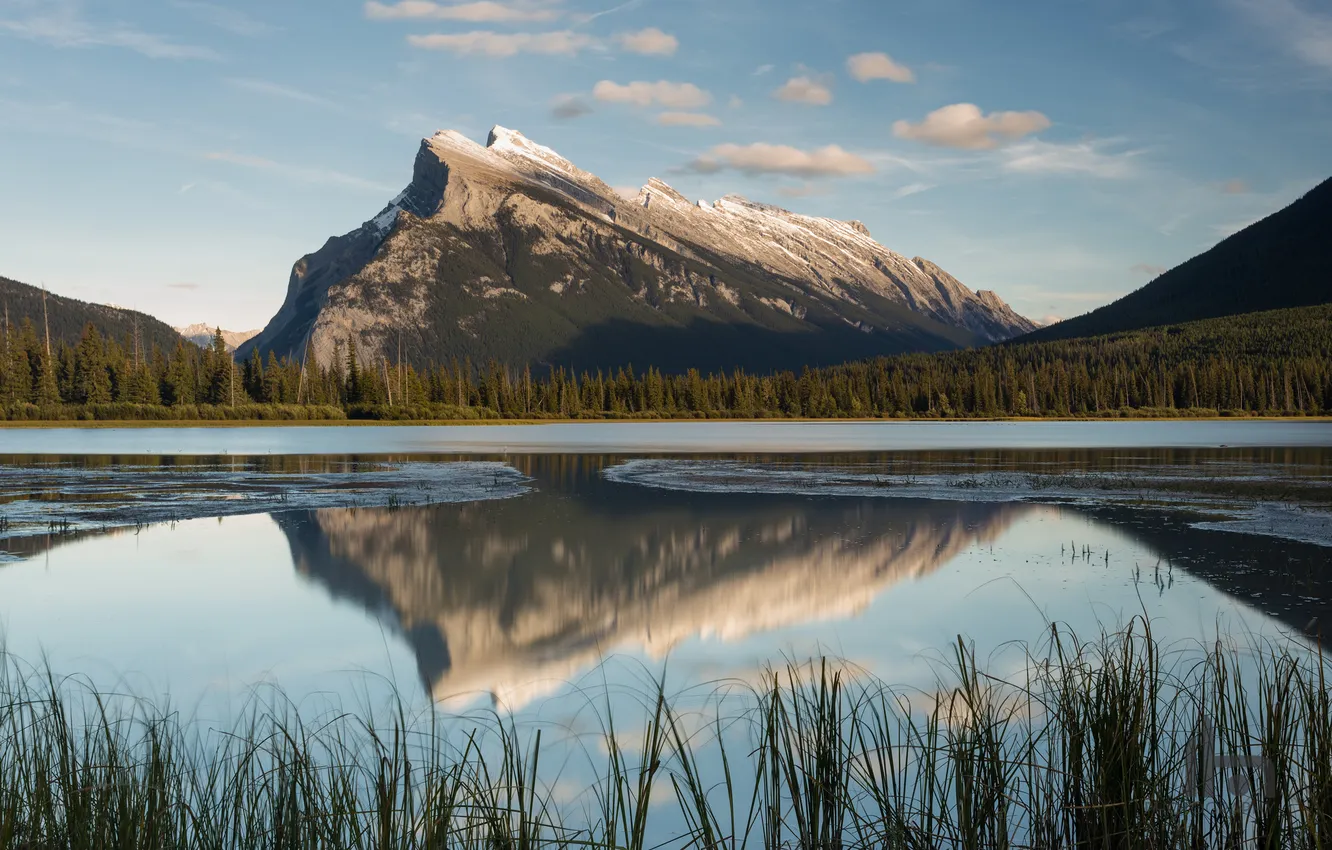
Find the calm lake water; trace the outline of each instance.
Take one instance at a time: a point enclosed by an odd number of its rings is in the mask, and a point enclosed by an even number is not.
[[[384,427],[365,426],[96,429],[0,429],[0,454],[285,455],[432,453],[732,452],[810,452],[1012,448],[1321,447],[1332,445],[1332,421],[1221,421],[1023,422],[641,422],[571,423],[520,426]]]
[[[960,635],[1002,667],[1006,644],[1040,639],[1054,621],[1090,637],[1145,614],[1160,637],[1174,643],[1275,638],[1307,643],[1332,619],[1332,547],[1198,526],[1201,508],[1137,482],[1144,469],[1238,486],[1216,470],[1283,470],[1317,488],[1332,478],[1332,425],[1217,422],[1002,425],[606,425],[497,429],[360,428],[78,431],[3,431],[0,515],[31,524],[0,544],[14,559],[0,564],[0,625],[10,654],[125,691],[162,697],[208,716],[224,715],[258,683],[276,682],[297,702],[320,695],[356,702],[388,688],[445,705],[542,713],[589,685],[640,685],[664,674],[675,687],[721,680],[752,681],[764,664],[827,654],[846,660],[894,684],[928,689]],[[1143,490],[1137,500],[1071,497],[1057,486],[1000,496],[996,477],[972,486],[975,474],[1117,474]],[[640,480],[643,458],[705,446],[709,454],[665,463]],[[503,440],[511,453],[468,457]],[[59,524],[31,534],[35,516]],[[818,456],[786,454],[797,442]],[[1266,472],[1241,482],[1261,487]],[[412,484],[394,491],[395,475]]]

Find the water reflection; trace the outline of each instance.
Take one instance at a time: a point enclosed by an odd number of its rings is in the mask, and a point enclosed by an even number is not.
[[[779,656],[788,637],[847,639],[829,651],[890,664],[966,634],[990,645],[1035,636],[1045,615],[1086,627],[1089,608],[1140,613],[1140,597],[1156,597],[1152,615],[1175,620],[1180,634],[1205,638],[1222,610],[1261,611],[1260,620],[1318,636],[1332,620],[1332,549],[1191,527],[1189,517],[1155,508],[941,501],[662,490],[609,481],[600,472],[623,458],[567,455],[509,458],[510,464],[532,480],[531,492],[511,500],[421,507],[287,510],[240,526],[268,532],[250,548],[210,520],[145,533],[141,557],[134,527],[91,541],[81,534],[16,537],[3,547],[28,560],[67,544],[88,572],[58,572],[46,582],[22,567],[6,567],[0,593],[16,611],[33,610],[31,636],[44,643],[58,632],[82,654],[103,652],[105,625],[53,626],[80,582],[103,581],[105,615],[152,635],[146,661],[121,653],[105,660],[115,668],[150,667],[151,653],[171,654],[173,634],[255,635],[253,599],[268,600],[284,581],[305,591],[277,599],[284,627],[253,641],[265,646],[252,665],[261,671],[303,652],[306,667],[356,665],[376,647],[322,643],[311,623],[320,622],[328,635],[357,617],[348,605],[331,604],[319,587],[404,637],[392,650],[402,658],[409,648],[426,691],[435,698],[483,692],[505,707],[519,708],[577,678],[606,654],[621,653],[658,659],[684,644],[696,662],[743,666]],[[866,468],[910,463],[937,470],[1198,468],[1242,461],[1285,464],[1318,483],[1329,469],[1322,453],[1290,459],[1280,449],[1233,452],[974,452],[903,456],[866,455],[802,459],[806,463]],[[332,459],[237,460],[240,473],[324,473]],[[128,562],[154,565],[152,580],[114,573],[104,557],[120,549]],[[190,547],[209,551],[217,565],[195,570]],[[198,645],[217,652],[245,641],[222,637],[216,647],[200,637]],[[217,588],[234,588],[237,600],[219,602]],[[186,571],[192,574],[172,591],[165,586]],[[151,605],[133,597],[163,595]],[[179,612],[183,626],[161,612]]]
[[[507,503],[401,509],[397,511],[325,510],[282,514],[274,517],[289,539],[296,568],[339,595],[391,619],[414,648],[423,682],[436,698],[484,690],[505,706],[516,707],[541,694],[545,683],[564,682],[608,652],[639,650],[659,659],[684,637],[713,637],[729,640],[796,624],[853,617],[890,586],[934,572],[968,546],[994,540],[1030,506],[881,500],[832,500],[643,494],[635,488],[585,481],[581,493],[541,491]]]
[[[499,704],[518,708],[613,652],[639,651],[658,659],[686,637],[735,639],[805,623],[845,619],[860,613],[889,587],[936,572],[972,545],[994,542],[1019,518],[1044,509],[1033,505],[668,492],[606,482],[597,473],[604,459],[564,457],[526,458],[521,470],[537,481],[536,491],[511,502],[381,510],[321,510],[276,514],[298,571],[391,623],[412,646],[425,687],[436,699],[469,692],[489,692]],[[1066,508],[1121,527],[1159,550],[1173,567],[1199,573],[1217,588],[1250,602],[1267,574],[1255,547],[1273,551],[1273,543],[1231,534],[1196,531],[1159,513]],[[1299,630],[1326,605],[1324,587],[1295,606],[1275,593],[1263,608]],[[1318,547],[1284,544],[1278,548],[1310,561],[1325,553]],[[1246,540],[1242,558],[1214,562],[1205,554],[1224,550]]]

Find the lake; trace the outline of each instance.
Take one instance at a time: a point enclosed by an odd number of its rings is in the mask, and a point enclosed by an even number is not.
[[[954,666],[958,640],[997,676],[1018,675],[1053,627],[1091,638],[1142,617],[1162,644],[1182,653],[1223,643],[1245,653],[1275,644],[1311,653],[1332,617],[1332,428],[1327,423],[1135,422],[1006,424],[607,424],[489,428],[269,428],[0,431],[0,614],[5,648],[13,657],[108,691],[173,704],[190,717],[221,726],[235,719],[259,687],[276,686],[293,707],[373,707],[392,697],[453,717],[493,711],[531,729],[545,724],[573,737],[595,731],[589,702],[632,712],[658,684],[682,700],[710,706],[718,688],[753,686],[774,666],[828,656],[858,675],[928,695]],[[564,762],[558,782],[594,777]]]
[[[9,562],[0,568],[0,615],[11,654],[48,660],[56,670],[106,676],[191,702],[273,680],[296,694],[364,687],[366,673],[436,698],[476,696],[517,710],[567,688],[611,656],[657,670],[667,661],[682,681],[740,677],[780,658],[835,653],[894,683],[925,684],[938,651],[965,635],[985,654],[1009,641],[1037,639],[1049,620],[1091,633],[1145,614],[1170,639],[1210,640],[1218,634],[1312,634],[1328,620],[1330,548],[1319,544],[1322,514],[1295,511],[1300,540],[1271,536],[1269,514],[1249,515],[1250,534],[1207,527],[1260,505],[1265,481],[1301,482],[1316,497],[1332,472],[1332,426],[1324,423],[1111,423],[570,425],[492,428],[289,428],[3,431]]]

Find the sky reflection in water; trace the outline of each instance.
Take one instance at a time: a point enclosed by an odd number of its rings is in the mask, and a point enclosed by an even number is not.
[[[982,659],[1014,640],[1040,641],[1049,620],[1068,623],[1086,638],[1144,612],[1168,642],[1297,633],[1325,608],[1328,549],[1188,527],[1181,518],[1152,511],[1084,506],[665,491],[604,480],[597,462],[549,456],[517,464],[535,480],[532,492],[506,500],[395,509],[334,508],[203,519],[28,546],[28,560],[0,565],[0,616],[10,653],[145,696],[169,694],[175,706],[213,718],[230,714],[257,682],[276,682],[297,702],[334,695],[349,705],[393,686],[417,699],[429,694],[454,709],[488,705],[532,713],[585,677],[614,685],[640,683],[667,666],[673,687],[730,678],[753,682],[765,663],[826,653],[863,667],[889,683],[929,689],[959,633],[974,642]],[[996,665],[1014,664],[1014,654],[997,653]]]

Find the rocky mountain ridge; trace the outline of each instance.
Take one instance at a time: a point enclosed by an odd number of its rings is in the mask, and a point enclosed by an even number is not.
[[[421,143],[410,185],[375,217],[296,263],[282,308],[261,334],[238,353],[245,357],[250,347],[328,360],[351,335],[371,361],[401,350],[413,361],[463,359],[590,367],[636,364],[666,368],[791,368],[909,350],[937,350],[1002,340],[1035,329],[992,292],[973,292],[933,263],[895,253],[877,243],[861,223],[808,217],[734,196],[697,204],[655,177],[631,200],[553,151],[514,131],[496,126],[483,146],[454,131],[442,131]]]
[[[184,338],[202,347],[207,347],[212,345],[217,326],[204,323],[197,323],[186,326],[173,328]],[[262,332],[262,328],[246,331],[234,331],[222,330],[221,332],[228,351],[234,351],[239,347]]]

